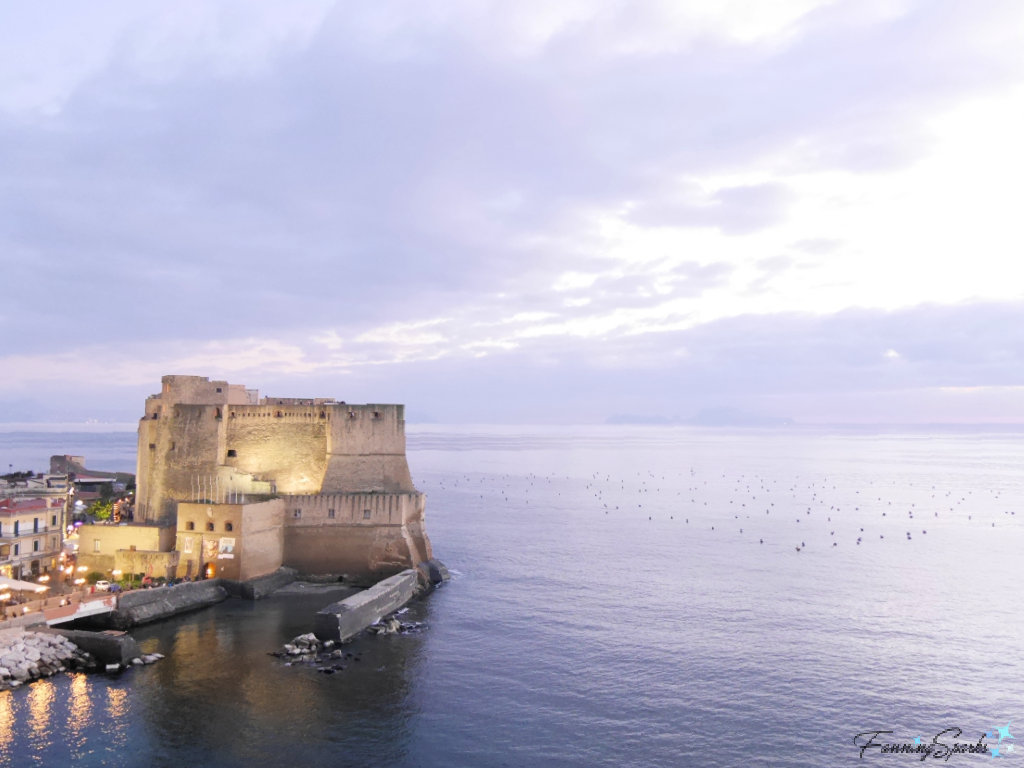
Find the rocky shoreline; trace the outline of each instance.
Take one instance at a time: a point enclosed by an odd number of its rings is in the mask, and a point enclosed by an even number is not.
[[[0,691],[12,690],[28,683],[67,671],[97,671],[116,672],[127,667],[154,663],[164,657],[160,654],[143,654],[132,659],[126,664],[117,663],[105,664],[63,635],[51,632],[12,630],[0,633]]]
[[[72,642],[61,636],[41,633],[13,631],[0,636],[0,690],[11,690],[34,680],[52,676],[66,670],[95,670],[98,664],[91,655],[81,650]]]
[[[284,645],[281,650],[269,653],[271,655],[283,659],[285,667],[297,664],[316,665],[319,672],[330,674],[345,670],[348,663],[361,661],[361,653],[346,652],[341,646],[347,645],[350,641],[319,640],[314,633],[307,633],[296,637]],[[404,608],[397,612],[376,622],[367,629],[369,633],[378,635],[415,634],[426,627],[422,622],[403,622],[398,617],[409,610]]]

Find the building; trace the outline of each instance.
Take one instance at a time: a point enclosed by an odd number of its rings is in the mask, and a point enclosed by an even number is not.
[[[383,578],[433,558],[424,526],[425,496],[414,487],[406,458],[404,408],[400,405],[353,405],[327,398],[260,398],[257,390],[197,376],[164,376],[161,393],[147,399],[139,430],[135,520],[152,524],[176,526],[180,573],[208,572],[252,574],[274,562],[273,547],[261,539],[248,540],[246,536],[274,537],[280,541],[281,563],[307,574],[344,574],[367,581]],[[220,541],[236,538],[235,552],[220,551]],[[246,535],[225,536],[227,522]],[[217,539],[218,558],[206,557]],[[271,535],[267,520],[278,520]],[[204,528],[182,529],[190,522]],[[183,551],[190,539],[193,552]]]
[[[176,550],[181,554],[177,574],[181,578],[216,577],[243,581],[277,570],[283,564],[284,544],[282,533],[284,518],[284,502],[280,499],[271,499],[263,502],[218,504],[182,503],[178,505]]]
[[[78,540],[77,565],[89,572],[99,572],[105,575],[141,575],[152,577],[173,578],[177,570],[179,554],[175,549],[175,531],[172,526],[154,524],[97,523],[78,526],[77,533]]]
[[[59,568],[63,533],[66,496],[50,495],[39,497],[14,497],[0,498],[0,575],[18,579],[41,576]]]

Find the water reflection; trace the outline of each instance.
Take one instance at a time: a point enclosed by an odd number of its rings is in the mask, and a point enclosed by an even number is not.
[[[30,687],[28,694],[29,709],[31,716],[31,723],[32,735],[38,746],[42,746],[46,744],[50,735],[49,729],[51,714],[51,709],[54,699],[55,692],[53,683],[49,679],[39,681]]]
[[[9,762],[10,752],[10,747],[12,743],[14,734],[15,718],[14,699],[11,693],[0,693],[0,754],[4,759],[5,764]]]

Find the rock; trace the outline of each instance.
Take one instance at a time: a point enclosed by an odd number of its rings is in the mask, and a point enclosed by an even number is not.
[[[112,663],[114,664],[107,664],[105,667],[105,671],[109,673],[116,672],[120,670],[121,668],[120,664]]]
[[[9,668],[5,667],[0,667],[0,678],[8,679],[12,676]]]
[[[141,658],[137,657],[133,659],[132,660],[132,664],[136,666],[140,666],[144,664],[143,660]]]
[[[339,650],[335,650],[330,653],[330,658],[337,659],[342,659],[345,655],[343,651]]]

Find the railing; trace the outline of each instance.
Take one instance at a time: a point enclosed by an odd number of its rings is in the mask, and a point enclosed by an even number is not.
[[[55,532],[60,530],[60,526],[41,526],[37,529],[26,529],[15,532],[13,529],[9,530],[5,527],[0,533],[0,539],[9,539],[25,537],[44,534],[50,532],[51,530]]]
[[[16,618],[33,612],[37,613],[46,609],[59,607],[71,604],[76,604],[91,598],[88,591],[80,590],[66,595],[56,595],[15,605],[6,605],[0,615],[0,620]],[[108,596],[104,592],[102,596]]]

